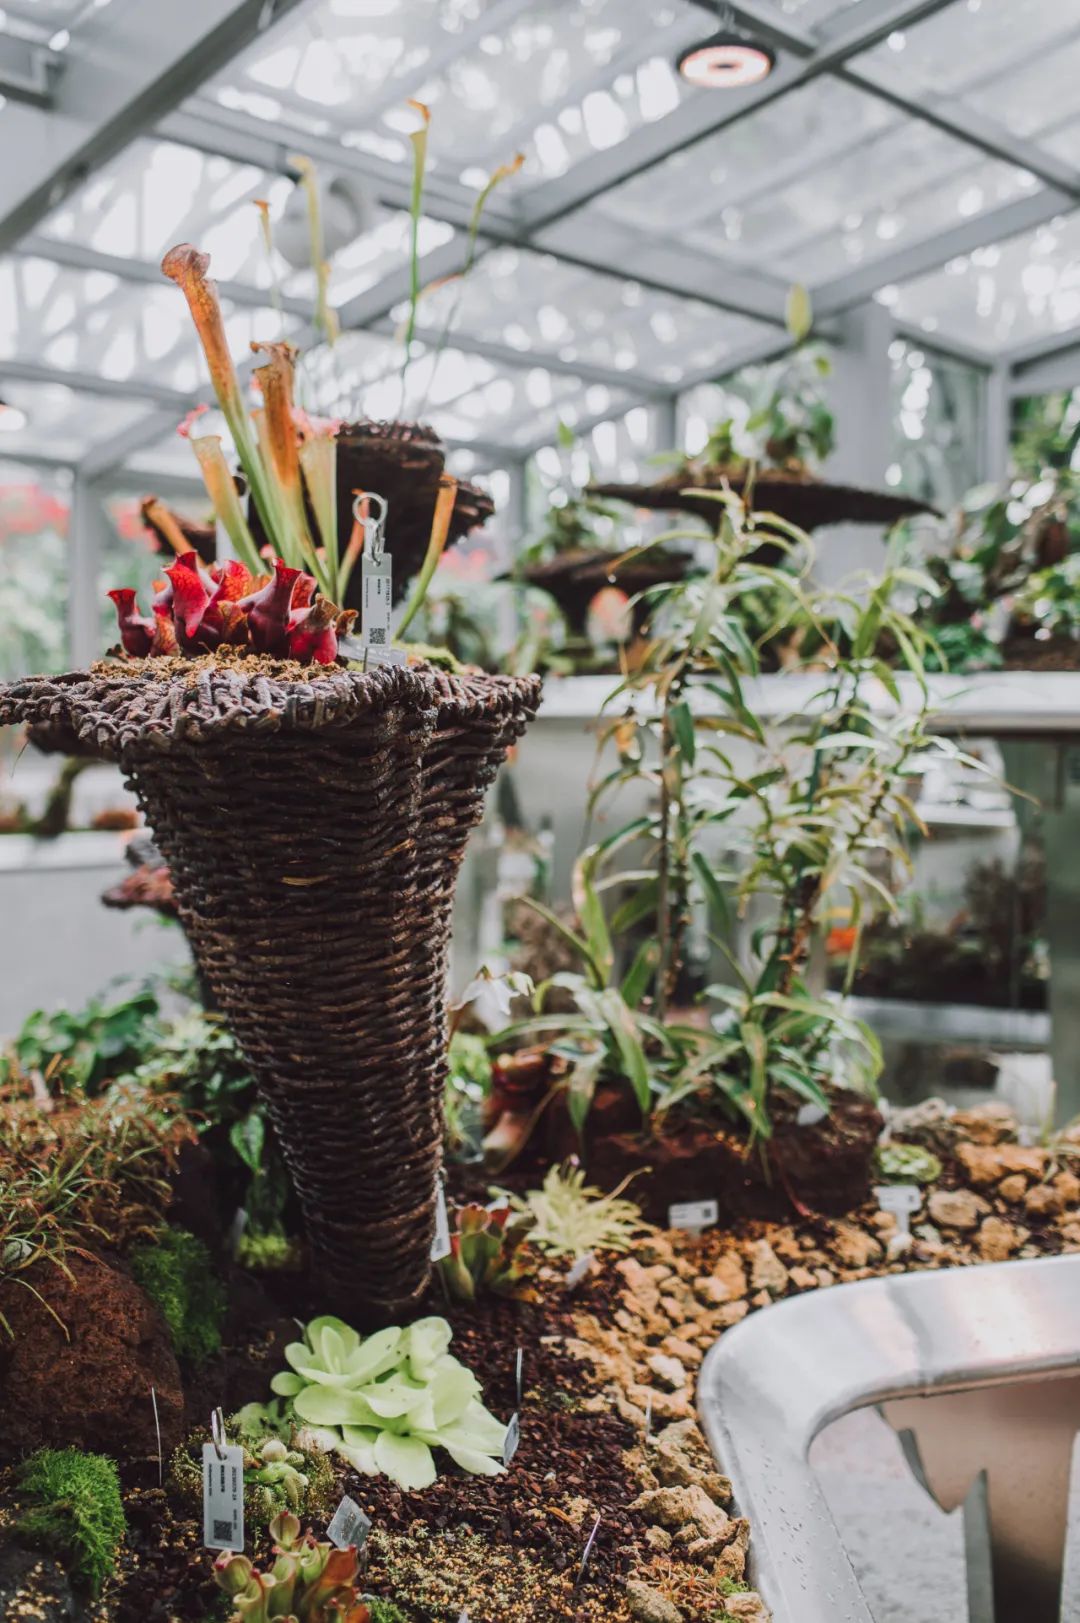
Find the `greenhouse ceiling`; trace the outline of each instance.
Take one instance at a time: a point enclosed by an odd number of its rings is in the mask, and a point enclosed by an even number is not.
[[[314,285],[292,196],[299,153],[338,185],[344,245],[333,259],[330,294],[345,335],[322,370],[336,407],[394,416],[398,408],[400,325],[409,284],[410,97],[432,108],[429,172],[420,236],[422,284],[419,392],[448,442],[471,449],[475,466],[505,466],[552,442],[560,418],[582,430],[786,348],[785,299],[794,280],[810,288],[818,330],[870,297],[889,307],[899,326],[986,365],[1021,365],[1080,342],[1080,9],[1047,0],[756,0],[723,8],[733,25],[776,53],[773,73],[748,89],[692,89],[675,70],[679,52],[715,30],[718,8],[698,0],[160,0],[20,0],[0,12],[0,134],[8,160],[0,177],[0,397],[11,407],[4,454],[77,466],[85,476],[186,466],[174,433],[178,418],[208,391],[180,297],[157,268],[163,250],[187,238],[211,253],[237,351],[282,329],[310,344]],[[522,152],[523,168],[494,191],[482,216],[474,268],[461,283],[475,198],[493,168]],[[266,254],[255,199],[266,200],[276,221],[273,255]],[[436,367],[431,354],[449,317],[453,335]]]

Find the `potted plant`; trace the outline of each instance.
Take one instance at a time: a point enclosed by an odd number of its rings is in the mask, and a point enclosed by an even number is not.
[[[872,1032],[819,990],[814,950],[829,911],[846,896],[854,924],[848,978],[854,971],[862,922],[873,904],[893,905],[879,874],[883,852],[902,862],[913,816],[905,791],[913,757],[953,746],[928,734],[921,666],[925,637],[897,604],[900,596],[929,583],[893,561],[883,576],[824,593],[811,587],[809,539],[772,515],[752,514],[734,493],[716,493],[720,517],[708,574],[649,593],[653,633],[641,660],[610,694],[604,738],[612,750],[590,804],[599,819],[629,790],[646,809],[582,854],[575,875],[576,930],[534,902],[579,953],[581,970],[556,973],[538,989],[533,1011],[494,1039],[496,1050],[543,1039],[548,1055],[532,1089],[534,1107],[547,1098],[580,1137],[592,1175],[605,1186],[635,1168],[653,1169],[638,1190],[651,1214],[661,1215],[670,1202],[707,1194],[735,1208],[793,1199],[835,1209],[861,1199],[880,1122],[871,1095],[881,1056]],[[746,637],[741,609],[746,593],[781,592],[786,622],[814,631],[813,694],[800,684],[790,710],[760,717],[745,687],[760,671],[758,647]],[[727,970],[695,998],[686,941],[693,919],[704,925]],[[875,651],[885,632],[895,639],[924,703],[902,709],[893,673]],[[763,544],[788,554],[786,570],[761,562]],[[574,999],[571,1012],[547,1007],[554,991]]]
[[[367,1320],[394,1319],[414,1307],[427,1283],[441,1144],[441,1098],[445,1060],[444,985],[454,877],[486,789],[539,702],[538,679],[449,674],[417,660],[350,669],[341,642],[355,616],[337,607],[347,566],[333,542],[334,441],[292,410],[292,348],[274,343],[257,375],[263,407],[249,416],[231,359],[206,256],[183,244],[162,263],[187,296],[248,487],[276,554],[268,576],[217,436],[191,437],[210,496],[238,557],[207,570],[193,551],[175,560],[148,616],[130,591],[114,591],[123,647],[116,658],[85,671],[15,682],[0,694],[0,720],[56,723],[122,766],[169,866],[176,906],[207,984],[232,1026],[256,1077],[303,1206],[313,1259],[330,1299]],[[444,482],[428,552],[428,579],[448,534],[453,482]]]

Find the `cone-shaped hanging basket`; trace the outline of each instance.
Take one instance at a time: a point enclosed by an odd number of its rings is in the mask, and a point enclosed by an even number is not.
[[[481,816],[485,790],[539,703],[539,679],[444,675],[424,666],[382,668],[365,675],[250,659],[227,662],[147,660],[54,678],[32,678],[0,690],[0,721],[59,722],[121,764],[170,867],[178,910],[198,963],[252,1066],[298,1191],[326,1303],[370,1324],[400,1319],[415,1307],[427,1282],[441,1144],[445,1049],[445,981],[454,883],[469,832]]]

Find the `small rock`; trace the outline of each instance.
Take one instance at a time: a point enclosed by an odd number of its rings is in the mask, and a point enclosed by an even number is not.
[[[666,1487],[644,1492],[628,1508],[640,1511],[670,1531],[677,1532],[689,1529],[692,1536],[708,1538],[719,1537],[728,1528],[731,1518],[709,1498],[708,1494],[697,1483],[686,1486]]]
[[[800,1290],[807,1290],[816,1288],[818,1282],[814,1273],[808,1267],[797,1265],[791,1268],[789,1276],[793,1286]]]
[[[736,1582],[742,1582],[745,1576],[746,1564],[750,1535],[750,1522],[744,1518],[735,1518],[731,1525],[735,1530],[713,1564],[712,1570],[714,1578],[718,1580],[725,1579]]]
[[[756,1291],[764,1290],[773,1295],[781,1295],[786,1291],[788,1282],[788,1270],[780,1260],[767,1240],[762,1239],[755,1242],[750,1246],[751,1282]]]
[[[661,1348],[664,1353],[686,1365],[696,1366],[702,1362],[702,1353],[700,1349],[687,1340],[675,1334],[665,1337],[661,1343]]]
[[[889,1120],[891,1136],[897,1140],[919,1144],[938,1151],[949,1150],[955,1141],[956,1133],[952,1123],[953,1110],[941,1098],[932,1098],[914,1106],[897,1109],[891,1112]]]
[[[717,1319],[720,1328],[729,1328],[746,1317],[749,1312],[749,1305],[746,1299],[729,1303],[718,1310]]]
[[[1060,1189],[1051,1184],[1036,1184],[1028,1190],[1024,1198],[1024,1210],[1029,1217],[1044,1218],[1055,1216],[1064,1210],[1065,1200]]]
[[[951,1125],[958,1138],[984,1145],[998,1145],[1008,1142],[1015,1143],[1018,1135],[1018,1124],[1014,1113],[1010,1107],[1002,1102],[994,1101],[964,1110],[958,1110],[952,1115]]]
[[[656,1313],[660,1303],[659,1291],[646,1271],[634,1257],[620,1259],[615,1265],[616,1271],[621,1274],[634,1298],[635,1304],[642,1313],[649,1315]]]
[[[1015,1204],[1023,1199],[1027,1189],[1027,1180],[1020,1174],[1011,1174],[1002,1180],[998,1187],[997,1192],[1000,1197],[1010,1204]]]
[[[841,1265],[850,1268],[862,1268],[882,1256],[882,1248],[879,1241],[854,1224],[838,1223],[829,1248]]]
[[[1063,1239],[1067,1245],[1080,1248],[1080,1223],[1073,1221],[1067,1223],[1063,1223],[1060,1231]]]
[[[740,1620],[744,1623],[771,1623],[771,1616],[760,1595],[755,1591],[749,1591],[725,1598],[725,1609],[729,1617]]]
[[[73,1593],[70,1579],[57,1560],[39,1551],[31,1551],[12,1541],[14,1535],[7,1531],[0,1542],[0,1616],[14,1623],[16,1619],[32,1620],[36,1623],[75,1623],[87,1615],[82,1601]]]
[[[1026,1231],[1018,1230],[1011,1224],[996,1215],[987,1216],[980,1228],[976,1243],[981,1257],[987,1261],[1004,1261],[1014,1254],[1022,1242],[1022,1237],[1026,1237]]]
[[[928,1205],[929,1215],[938,1227],[963,1231],[974,1230],[978,1225],[980,1217],[990,1211],[987,1202],[970,1190],[936,1190],[929,1198]]]
[[[754,1309],[760,1309],[769,1306],[773,1300],[773,1296],[768,1290],[762,1289],[755,1293],[750,1299],[750,1307]]]
[[[666,1529],[654,1524],[647,1528],[644,1535],[645,1541],[653,1550],[663,1553],[670,1549],[673,1541],[671,1535]]]
[[[633,1383],[628,1386],[626,1394],[631,1404],[635,1405],[643,1414],[647,1411],[651,1398],[651,1411],[655,1421],[671,1421],[684,1419],[692,1416],[692,1410],[687,1396],[683,1393],[671,1393],[637,1383]]]
[[[1035,1179],[1042,1177],[1047,1153],[1038,1147],[1024,1147],[1013,1144],[991,1146],[962,1142],[957,1146],[956,1155],[970,1183],[979,1188],[989,1187],[1010,1174],[1021,1174]]]
[[[819,1266],[814,1269],[815,1275],[819,1288],[825,1288],[835,1283],[835,1274],[827,1267]]]
[[[1065,1206],[1074,1207],[1080,1205],[1080,1177],[1071,1171],[1065,1170],[1058,1173],[1053,1180],[1053,1184],[1061,1193]]]
[[[629,1611],[636,1623],[683,1623],[683,1615],[677,1606],[660,1591],[637,1579],[628,1579],[626,1585],[626,1595]]]
[[[689,1384],[686,1370],[679,1359],[661,1352],[653,1352],[646,1360],[648,1368],[667,1386],[675,1391],[681,1391]]]
[[[678,1299],[670,1294],[660,1298],[660,1307],[667,1316],[672,1325],[678,1326],[686,1319],[686,1309]]]

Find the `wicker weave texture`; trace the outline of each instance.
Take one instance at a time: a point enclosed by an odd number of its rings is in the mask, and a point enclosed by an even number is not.
[[[147,660],[145,678],[87,673],[17,684],[0,695],[0,719],[62,720],[117,754],[170,868],[179,912],[200,968],[252,1066],[298,1191],[325,1302],[369,1325],[408,1317],[426,1287],[442,1135],[442,1097],[445,1078],[445,982],[454,883],[469,832],[481,816],[485,790],[539,703],[536,678],[447,677],[422,666],[288,681],[211,668],[159,681]]]

